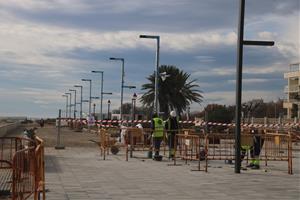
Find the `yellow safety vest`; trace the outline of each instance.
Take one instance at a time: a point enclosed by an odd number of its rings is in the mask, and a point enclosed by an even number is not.
[[[154,124],[154,128],[153,137],[163,137],[164,129],[164,124],[162,119],[160,118],[153,118]]]

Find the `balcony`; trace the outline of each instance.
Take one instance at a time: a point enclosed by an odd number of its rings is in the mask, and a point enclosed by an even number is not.
[[[293,93],[300,92],[300,86],[298,85],[290,85],[290,87],[286,86],[285,85],[284,92],[287,93]]]

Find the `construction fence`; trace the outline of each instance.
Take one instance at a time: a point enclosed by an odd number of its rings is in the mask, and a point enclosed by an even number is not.
[[[0,189],[1,193],[6,195],[10,195],[12,200],[24,200],[30,198],[34,198],[34,200],[40,199],[42,193],[42,199],[45,200],[45,174],[44,167],[45,169],[44,156],[44,144],[42,140],[36,136],[34,140],[18,137],[2,137],[0,140],[0,147],[1,145],[0,154],[0,170],[2,177],[8,177],[5,179],[1,179],[0,183],[1,187]]]
[[[182,129],[180,130],[172,130],[177,133],[173,141],[175,145],[174,165],[177,165],[179,161],[184,161],[186,164],[191,161],[197,161],[197,165],[196,170],[208,172],[208,162],[211,160],[235,161],[235,136],[231,133],[197,133],[192,129]],[[287,170],[289,174],[293,174],[292,135],[289,133],[280,133],[263,131],[252,133],[246,130],[244,130],[241,137],[241,147],[247,147],[247,149],[243,151],[241,156],[244,164],[248,164],[255,149],[259,148],[259,158],[267,167],[269,162],[274,161],[283,161],[287,163]],[[101,151],[101,155],[108,155],[109,151],[117,153],[123,148],[125,152],[125,159],[127,162],[129,158],[139,158],[140,154],[136,153],[140,151],[144,153],[141,158],[145,158],[145,153],[155,151],[153,145],[153,141],[151,137],[152,131],[151,129],[143,129],[132,127],[128,127],[123,130],[115,128],[111,129],[105,129],[103,128],[99,130],[99,142]],[[167,157],[169,153],[167,132],[165,132],[162,141],[160,150],[161,154]],[[120,137],[122,137],[123,142],[120,142]],[[124,133],[118,134],[118,131]],[[260,147],[256,147],[258,143]],[[148,158],[152,158],[152,156],[148,156]],[[113,132],[115,136],[111,133]]]

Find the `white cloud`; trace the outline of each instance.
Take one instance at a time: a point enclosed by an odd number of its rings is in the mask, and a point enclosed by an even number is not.
[[[214,92],[209,92],[204,94],[204,103],[205,105],[213,103],[231,105],[235,104],[235,91],[216,91]],[[279,98],[283,98],[283,90],[267,91],[259,90],[247,90],[242,92],[242,102],[248,101],[254,99],[264,99],[264,101],[270,101],[275,100]]]
[[[244,83],[265,83],[263,82],[273,81],[273,79],[268,79],[254,78],[245,78],[241,81]],[[236,81],[236,80],[229,80],[226,82],[230,83],[234,83],[235,85]]]
[[[223,68],[218,67],[205,70],[199,71],[197,71],[192,73],[193,77],[198,77],[215,76],[225,76],[232,75],[236,73],[236,70],[234,66],[230,66],[226,67],[221,67]]]

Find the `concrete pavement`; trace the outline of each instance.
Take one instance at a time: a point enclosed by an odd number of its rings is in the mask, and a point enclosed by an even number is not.
[[[127,163],[125,160],[124,150],[117,155],[109,155],[106,160],[102,160],[99,155],[99,149],[95,144],[90,147],[68,147],[64,150],[56,150],[51,147],[46,147],[46,188],[50,190],[46,193],[47,200],[100,200],[104,199],[119,200],[188,200],[192,199],[213,200],[217,199],[228,200],[236,199],[245,200],[261,199],[280,200],[284,199],[295,200],[300,199],[299,152],[295,152],[294,167],[294,176],[287,173],[287,162],[270,162],[267,173],[263,170],[250,170],[244,171],[240,174],[234,174],[233,165],[224,164],[224,161],[210,161],[210,167],[208,173],[190,170],[195,167],[196,163],[188,165],[176,166],[167,166],[171,163],[166,159],[161,162],[131,158]]]

